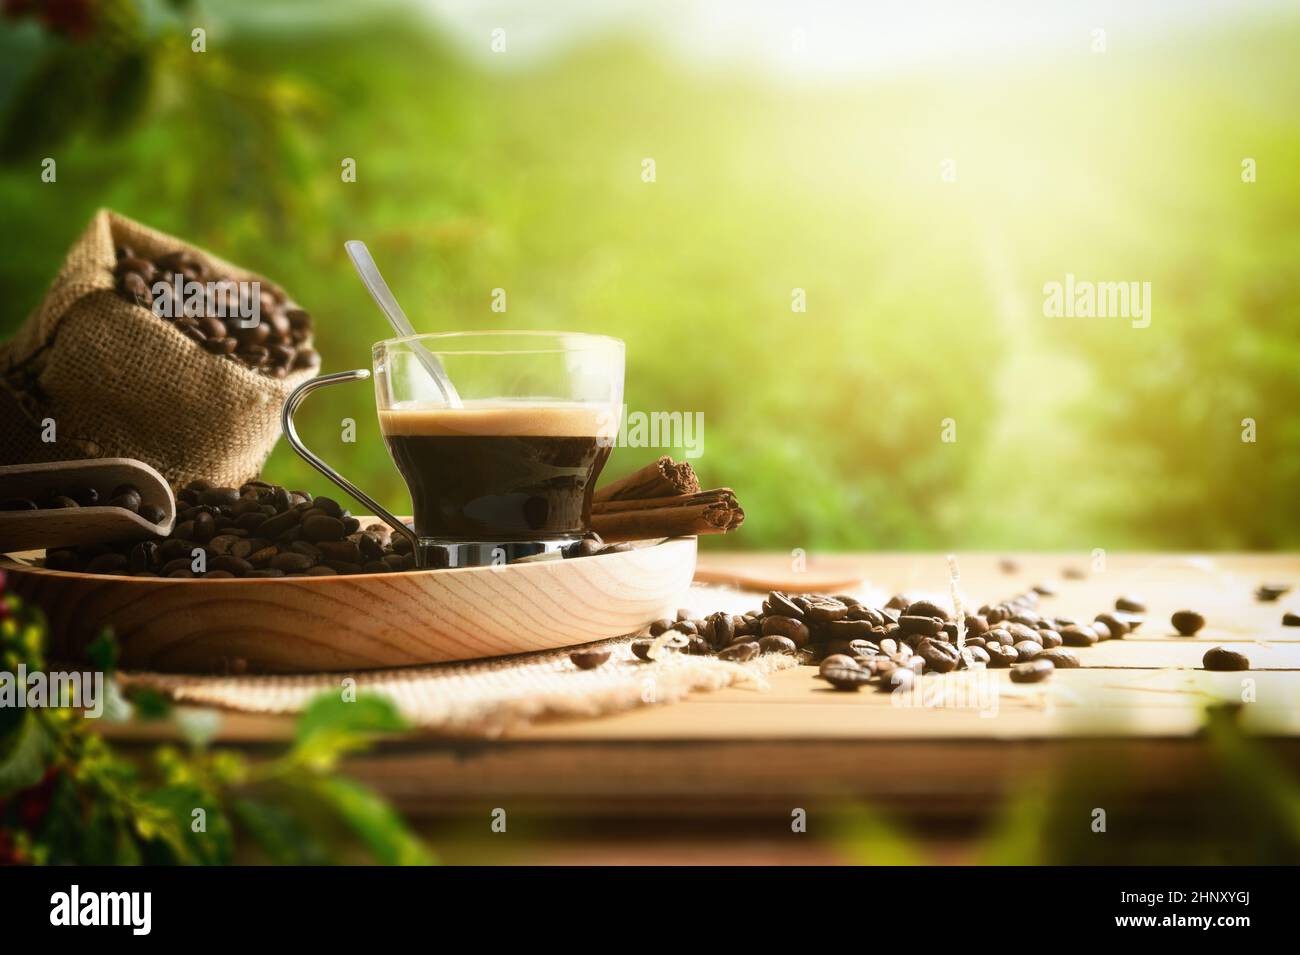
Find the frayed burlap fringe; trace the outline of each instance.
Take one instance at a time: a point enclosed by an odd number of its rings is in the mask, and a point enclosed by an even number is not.
[[[176,485],[201,477],[232,487],[257,476],[280,434],[279,411],[289,392],[316,372],[304,368],[278,380],[210,353],[149,310],[125,300],[114,291],[115,245],[125,244],[150,259],[175,250],[188,250],[240,281],[270,282],[179,240],[103,209],[74,243],[43,302],[9,341],[0,345],[0,465],[97,457],[126,457],[144,460]],[[42,441],[43,419],[56,421],[57,441]]]
[[[797,665],[793,657],[768,653],[744,664],[670,652],[654,662],[642,662],[631,653],[629,637],[589,645],[611,649],[611,660],[595,670],[580,670],[569,660],[569,650],[553,651],[501,659],[386,670],[287,676],[206,677],[145,673],[121,674],[124,689],[145,687],[157,690],[179,703],[206,705],[245,712],[272,714],[296,714],[321,693],[343,693],[346,679],[354,679],[357,694],[378,693],[388,696],[412,724],[426,730],[458,736],[495,736],[538,719],[592,717],[648,706],[676,702],[691,692],[715,690],[730,686],[766,689],[765,674]]]

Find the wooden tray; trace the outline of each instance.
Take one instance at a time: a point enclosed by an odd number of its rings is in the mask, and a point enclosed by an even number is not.
[[[126,577],[65,572],[2,561],[8,588],[43,608],[50,622],[51,656],[76,659],[104,625],[112,626],[121,648],[121,667],[185,673],[340,671],[452,661],[558,648],[626,634],[676,610],[691,583],[696,559],[695,537],[644,544],[628,551],[575,559],[526,562],[501,566],[326,577],[204,580]]]

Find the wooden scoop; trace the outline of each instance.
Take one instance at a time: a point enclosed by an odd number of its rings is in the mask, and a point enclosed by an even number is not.
[[[41,503],[52,494],[64,493],[71,488],[94,488],[105,501],[118,485],[130,484],[138,488],[143,503],[162,507],[164,518],[157,525],[124,508],[106,506],[0,511],[0,553],[145,539],[170,533],[175,522],[176,504],[167,482],[159,472],[141,461],[125,458],[104,458],[0,467],[0,500],[29,499]]]

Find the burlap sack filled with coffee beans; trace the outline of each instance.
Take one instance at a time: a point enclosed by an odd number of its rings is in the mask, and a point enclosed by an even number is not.
[[[72,247],[43,302],[9,342],[0,345],[0,464],[121,456],[146,461],[177,485],[199,478],[234,487],[257,476],[280,434],[280,409],[289,392],[316,373],[319,362],[310,342],[310,319],[265,278],[242,270],[180,240],[103,209]],[[221,338],[220,325],[205,335],[194,319],[179,322],[158,316],[140,299],[119,288],[119,256],[127,254],[145,261],[164,259],[193,281],[261,282],[264,324],[272,319],[286,330],[283,340],[266,329],[255,329],[260,345],[243,332],[240,342]],[[287,337],[288,310],[295,311],[294,342]],[[55,441],[46,441],[48,419],[53,421]],[[266,354],[267,334],[277,353],[273,359]],[[160,268],[152,278],[160,281],[168,273]]]

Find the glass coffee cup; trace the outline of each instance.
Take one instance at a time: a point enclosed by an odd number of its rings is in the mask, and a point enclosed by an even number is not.
[[[592,492],[616,437],[622,406],[624,347],[619,339],[578,333],[500,331],[435,334],[385,340],[373,345],[373,375],[380,429],[390,455],[409,490],[413,507],[413,526],[408,527],[304,446],[291,417],[308,393],[326,385],[371,378],[370,371],[363,369],[318,377],[299,387],[286,402],[283,415],[285,435],[298,454],[410,540],[419,567],[489,565],[561,549],[589,531]]]

